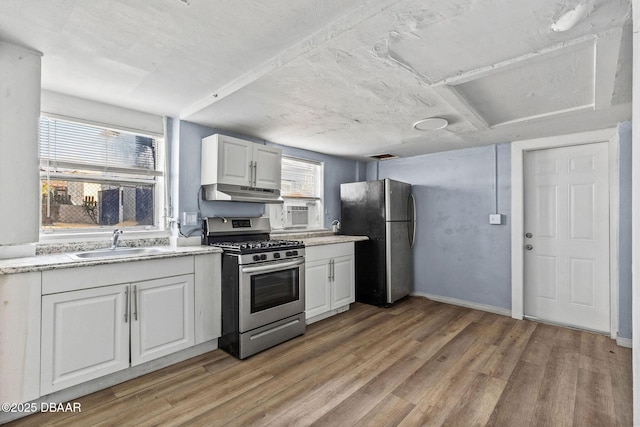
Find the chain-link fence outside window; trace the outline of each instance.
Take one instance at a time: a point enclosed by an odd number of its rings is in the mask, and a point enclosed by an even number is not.
[[[153,225],[153,188],[149,185],[118,185],[79,181],[50,180],[42,179],[42,228],[83,228],[99,226],[116,226],[121,227]]]

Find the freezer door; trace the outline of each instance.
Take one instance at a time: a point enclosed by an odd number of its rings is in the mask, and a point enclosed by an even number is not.
[[[410,223],[406,221],[404,222],[386,222],[386,228],[387,232],[386,247],[387,298],[387,303],[391,304],[401,298],[411,293],[413,289],[413,254],[410,246],[409,227]]]
[[[374,238],[384,238],[384,224],[385,220],[384,215],[384,182],[380,180],[378,181],[373,181],[349,183],[341,184],[340,188],[341,198],[341,233],[348,235],[365,235]]]
[[[411,185],[406,183],[389,179],[384,179],[385,189],[385,197],[386,201],[385,208],[385,217],[386,221],[408,221],[410,216],[408,211],[409,205],[409,198],[411,191]]]

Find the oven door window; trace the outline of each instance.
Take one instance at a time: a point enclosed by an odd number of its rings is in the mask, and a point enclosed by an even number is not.
[[[274,307],[299,300],[299,268],[294,268],[280,271],[261,274],[256,274],[251,276],[251,313],[259,312]]]

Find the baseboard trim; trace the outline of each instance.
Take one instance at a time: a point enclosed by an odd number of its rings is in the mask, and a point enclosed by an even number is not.
[[[432,294],[420,292],[414,292],[410,294],[413,296],[423,297],[435,301],[463,307],[468,308],[484,311],[496,314],[511,317],[511,310],[505,308],[476,303],[464,300]]]
[[[621,347],[630,348],[632,348],[632,339],[628,338],[618,337],[616,339],[616,344]]]
[[[308,325],[333,316],[340,313],[344,312],[350,309],[350,305],[348,303],[347,305],[337,308],[310,318],[306,318],[306,324]]]

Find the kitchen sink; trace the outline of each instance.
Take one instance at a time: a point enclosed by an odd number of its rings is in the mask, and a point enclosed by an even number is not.
[[[137,248],[126,248],[106,249],[102,249],[87,251],[73,253],[67,254],[74,259],[100,259],[107,258],[132,257],[148,255],[153,255],[166,253],[171,251],[170,249],[151,247],[141,247]]]

